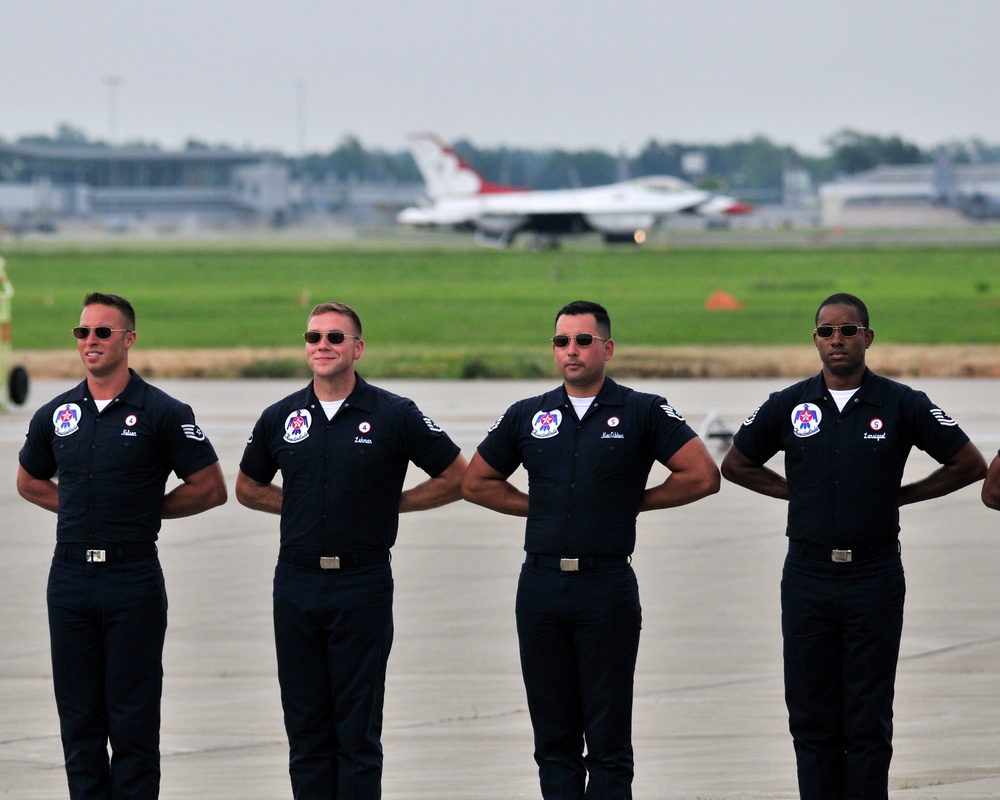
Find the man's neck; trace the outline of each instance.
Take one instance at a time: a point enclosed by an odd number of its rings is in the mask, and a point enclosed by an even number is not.
[[[824,380],[828,389],[832,391],[844,391],[857,389],[861,386],[864,376],[866,370],[863,366],[860,371],[854,372],[847,375],[840,376],[832,374],[826,370],[823,371]]]
[[[568,383],[564,382],[564,387],[569,397],[586,398],[592,398],[597,396],[603,387],[605,379],[603,377],[599,382],[585,386],[575,386]]]
[[[352,371],[349,376],[336,380],[327,380],[314,376],[313,385],[314,392],[318,400],[328,402],[342,400],[349,396],[354,389],[356,382],[356,374]]]
[[[88,389],[93,399],[98,400],[111,400],[118,396],[127,386],[132,376],[126,367],[125,372],[117,372],[111,375],[105,376],[88,375],[87,382]]]

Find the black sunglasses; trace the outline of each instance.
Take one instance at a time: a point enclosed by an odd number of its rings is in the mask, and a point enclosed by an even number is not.
[[[360,337],[339,331],[329,331],[325,333],[326,340],[331,344],[341,344],[348,338],[360,339]],[[324,336],[323,332],[309,330],[302,335],[308,344],[316,344],[320,342]]]
[[[579,347],[588,347],[593,344],[594,340],[598,339],[602,341],[607,341],[607,340],[589,333],[583,333],[573,336],[558,334],[553,336],[551,341],[556,348],[563,348],[567,347],[571,339],[574,339]]]
[[[79,340],[84,340],[88,338],[92,330],[99,339],[105,340],[110,338],[113,332],[129,332],[129,329],[115,329],[109,326],[77,326],[72,329],[73,336]]]
[[[835,331],[839,330],[842,336],[846,338],[851,338],[858,334],[859,331],[866,330],[865,326],[861,326],[854,324],[848,324],[839,326],[827,325],[817,326],[814,331],[819,338],[829,338],[833,336]]]

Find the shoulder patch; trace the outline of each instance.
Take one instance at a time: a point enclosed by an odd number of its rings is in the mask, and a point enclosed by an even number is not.
[[[667,403],[664,403],[659,406],[667,415],[682,422],[686,422],[685,421],[684,417],[675,409]]]
[[[941,408],[935,407],[930,409],[931,415],[943,426],[957,426],[958,423],[945,412]]]

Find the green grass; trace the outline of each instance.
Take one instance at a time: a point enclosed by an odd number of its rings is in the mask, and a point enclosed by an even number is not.
[[[359,310],[369,351],[396,349],[402,366],[429,344],[435,352],[455,350],[473,373],[480,352],[484,371],[492,353],[503,351],[515,360],[518,348],[545,348],[555,313],[563,303],[579,298],[601,301],[611,313],[618,345],[759,344],[809,343],[816,304],[835,291],[855,292],[867,302],[881,343],[996,343],[1000,337],[1000,249],[986,247],[715,248],[615,250],[601,248],[545,253],[444,248],[221,249],[34,249],[22,246],[3,253],[14,289],[14,348],[48,349],[72,346],[69,330],[78,320],[83,294],[96,290],[124,294],[136,305],[142,348],[299,346],[308,311],[316,302],[337,299]],[[728,291],[745,305],[739,312],[707,311],[703,303],[716,290]]]

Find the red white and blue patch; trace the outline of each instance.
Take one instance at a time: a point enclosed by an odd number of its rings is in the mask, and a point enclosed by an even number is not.
[[[283,439],[288,442],[293,443],[305,440],[309,435],[309,431],[312,421],[312,414],[306,409],[300,409],[295,411],[287,417],[284,426],[285,432]]]
[[[557,409],[556,410],[536,412],[532,420],[532,436],[539,439],[549,438],[558,434],[558,429],[563,417],[562,412]]]
[[[816,405],[808,403],[804,403],[796,406],[793,410],[791,416],[791,420],[794,434],[798,437],[803,438],[811,436],[819,432],[822,413]]]
[[[57,436],[62,437],[68,436],[78,431],[81,417],[81,408],[76,404],[72,403],[68,403],[56,409],[53,415],[53,420],[54,432]]]

